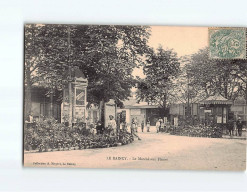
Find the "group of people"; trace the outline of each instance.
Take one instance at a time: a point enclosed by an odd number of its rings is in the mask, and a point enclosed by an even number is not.
[[[157,133],[165,130],[165,124],[162,118],[159,118],[156,122],[156,129]]]
[[[236,121],[232,119],[228,121],[228,125],[229,135],[232,136],[234,135],[234,131],[236,132],[235,134],[236,136],[240,136],[241,138],[242,134],[243,122],[240,117],[239,117],[237,121]]]
[[[138,122],[137,118],[132,118],[131,127],[131,132],[138,132]],[[147,123],[146,127],[147,125],[147,132],[150,132],[150,121],[148,118]],[[145,125],[144,120],[142,120],[141,125],[141,131],[144,132],[144,129]]]

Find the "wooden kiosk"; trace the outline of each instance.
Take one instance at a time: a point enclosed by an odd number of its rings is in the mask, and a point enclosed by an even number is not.
[[[221,125],[222,127],[226,125],[228,121],[228,117],[231,104],[232,106],[232,101],[225,98],[219,94],[214,94],[216,95],[210,96],[204,100],[200,101],[200,118],[202,122],[206,125],[214,124]]]

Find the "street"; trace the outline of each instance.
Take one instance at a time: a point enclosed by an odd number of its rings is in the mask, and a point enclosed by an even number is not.
[[[142,169],[146,168],[151,169],[176,169],[203,170],[245,170],[246,164],[246,140],[208,138],[190,137],[169,135],[162,133],[156,133],[153,131],[149,133],[146,132],[138,134],[142,140],[138,142],[137,138],[132,144],[110,148],[106,148],[79,150],[61,151],[37,153],[30,153],[24,154],[24,158],[25,166],[54,167],[73,167],[96,168],[138,168]]]

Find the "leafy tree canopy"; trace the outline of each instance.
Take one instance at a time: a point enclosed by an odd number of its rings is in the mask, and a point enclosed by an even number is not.
[[[131,74],[134,68],[140,65],[145,54],[149,49],[147,45],[147,41],[149,36],[149,27],[145,26],[118,26],[112,25],[108,26],[96,25],[54,25],[50,24],[42,25],[35,25],[31,24],[25,26],[25,82],[30,85],[37,83],[51,89],[60,89],[64,87],[68,81],[68,73],[69,67],[73,69],[78,66],[89,80],[88,93],[88,99],[89,103],[97,103],[101,100],[115,99],[118,103],[127,98],[130,94],[130,89],[135,83],[135,79]]]
[[[166,108],[168,101],[172,94],[171,92],[173,89],[173,80],[178,76],[180,69],[180,64],[179,59],[174,51],[169,49],[165,50],[161,46],[155,51],[151,50],[148,56],[144,65],[143,70],[145,75],[145,79],[140,79],[139,82],[137,94],[138,101],[146,101],[151,104],[158,104],[161,108]]]

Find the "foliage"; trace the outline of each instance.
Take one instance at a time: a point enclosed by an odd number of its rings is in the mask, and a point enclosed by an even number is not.
[[[198,92],[202,92],[204,97],[207,97],[216,93],[221,94],[225,98],[234,100],[238,96],[242,94],[243,95],[247,94],[246,87],[247,81],[246,62],[242,60],[229,60],[225,61],[219,60],[213,60],[209,59],[208,52],[208,47],[200,50],[196,53],[191,56],[190,63],[186,64],[185,68],[186,68],[187,75],[189,79],[189,84]]]
[[[142,57],[148,50],[147,42],[149,35],[149,27],[143,26],[116,26],[112,25],[108,26],[96,25],[55,25],[51,24],[41,25],[30,24],[25,26],[25,81],[30,86],[35,83],[51,89],[48,95],[52,95],[55,89],[61,89],[67,84],[70,79],[69,71],[73,71],[78,66],[89,80],[88,93],[88,102],[97,104],[102,100],[108,101],[110,98],[119,101],[124,100],[129,96],[131,87],[135,84],[135,80],[131,74],[134,68],[141,64]]]
[[[161,108],[166,108],[168,101],[172,94],[173,86],[173,80],[178,76],[180,68],[180,64],[179,59],[174,51],[169,49],[165,50],[160,46],[156,51],[152,50],[147,57],[143,70],[146,77],[145,79],[140,79],[138,84],[137,97],[139,101],[145,101],[151,104],[158,104]]]
[[[195,137],[201,137],[218,138],[222,138],[222,133],[223,135],[222,129],[220,126],[212,125],[213,126],[195,125],[184,125],[186,126],[181,126],[176,129],[170,130],[170,133],[174,135],[188,136]]]
[[[199,101],[205,98],[206,97],[204,92],[202,91],[201,86],[195,85],[191,82],[191,78],[190,78],[186,68],[190,65],[191,60],[190,56],[183,56],[181,59],[181,66],[180,71],[178,76],[175,81],[174,79],[173,86],[173,90],[171,91],[172,95],[172,100],[169,102],[174,103],[189,103],[194,103]]]
[[[75,125],[74,127],[67,127],[63,124],[58,123],[54,118],[44,118],[42,121],[38,122],[29,128],[25,128],[24,135],[25,135],[24,142],[25,150],[39,150],[40,152],[52,150],[56,149],[57,150],[63,150],[78,149],[95,148],[99,148],[116,146],[120,143],[123,145],[133,142],[134,140],[133,136],[129,133],[125,131],[121,131],[116,135],[113,136],[107,133],[101,134],[96,135],[91,133],[89,129],[83,128],[79,125]]]

